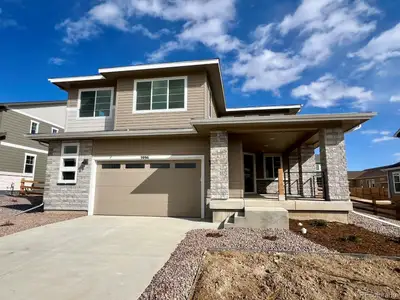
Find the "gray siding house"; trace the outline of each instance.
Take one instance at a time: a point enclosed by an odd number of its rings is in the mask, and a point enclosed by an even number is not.
[[[2,103],[0,106],[0,192],[2,192],[19,189],[20,182],[22,178],[29,180],[44,181],[45,177],[48,148],[47,144],[29,139],[24,136],[26,134],[52,134],[64,132],[65,119],[66,113],[66,101],[53,101],[51,102],[32,102],[10,103]]]

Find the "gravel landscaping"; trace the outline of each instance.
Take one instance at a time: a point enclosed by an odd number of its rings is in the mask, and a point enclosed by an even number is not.
[[[23,198],[17,197],[0,196],[0,237],[8,235],[35,227],[67,220],[77,218],[87,214],[84,212],[31,212],[25,213],[15,216],[17,214],[32,207],[31,203],[27,200]]]
[[[139,299],[186,299],[194,282],[199,267],[202,261],[205,250],[240,250],[258,252],[308,252],[329,253],[333,252],[325,248],[287,230],[273,229],[262,230],[241,228],[230,228],[232,229],[214,230],[195,230],[188,232],[186,236],[177,247],[166,264],[159,271],[153,278],[150,284],[143,293]]]
[[[350,219],[350,223],[364,228],[370,231],[380,234],[388,236],[396,237],[400,237],[400,227],[393,226],[364,216],[362,216],[353,212],[350,212],[349,219]],[[379,217],[379,219],[398,225],[400,225],[400,221]]]

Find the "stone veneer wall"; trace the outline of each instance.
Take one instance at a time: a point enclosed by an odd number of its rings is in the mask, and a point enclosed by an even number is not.
[[[92,156],[92,146],[93,144],[91,140],[80,141],[78,164],[77,184],[58,184],[61,150],[62,142],[58,141],[54,142],[50,142],[49,147],[44,194],[44,210],[88,210],[88,205],[91,169],[90,171],[90,164]],[[88,159],[89,164],[81,167],[81,164],[84,159]],[[70,142],[79,142],[79,141],[67,141]]]
[[[258,179],[257,182],[257,193],[260,194],[278,194],[278,181],[276,180]]]
[[[210,133],[210,188],[211,200],[224,200],[229,198],[229,173],[228,150],[228,133],[223,131],[215,131]]]
[[[299,161],[298,153],[297,149],[293,151],[288,155],[288,168],[285,178],[286,176],[287,183],[285,184],[288,184],[287,189],[288,194],[295,195],[299,195],[300,193],[299,180],[299,171],[300,173],[298,159]]]
[[[326,200],[337,201],[350,201],[347,168],[347,164],[345,148],[344,133],[342,128],[330,128],[328,129],[321,129],[319,133],[321,166],[322,170],[325,174]]]
[[[298,149],[299,154],[300,168],[300,186],[301,192],[299,193],[305,197],[314,197],[315,195],[316,177],[313,183],[314,176],[316,173],[316,169],[314,149],[314,145],[308,145],[304,144]]]

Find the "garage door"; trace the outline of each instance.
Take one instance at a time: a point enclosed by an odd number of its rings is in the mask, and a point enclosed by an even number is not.
[[[200,161],[153,161],[151,162],[106,162],[98,164],[96,179],[96,197],[94,205],[94,213],[104,215],[160,216],[181,217],[201,217],[201,165]]]

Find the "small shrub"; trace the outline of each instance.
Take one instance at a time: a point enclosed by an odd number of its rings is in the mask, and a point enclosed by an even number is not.
[[[271,241],[276,241],[278,239],[277,236],[263,236],[263,239]]]
[[[7,221],[0,225],[1,227],[12,226],[15,224],[13,223],[9,220],[7,220]]]
[[[221,233],[217,232],[209,232],[211,233],[207,233],[206,236],[207,237],[219,238],[223,236]]]
[[[325,220],[319,219],[315,219],[317,220],[312,220],[310,223],[311,226],[316,227],[326,227],[328,226],[328,222]]]
[[[341,241],[345,241],[357,243],[361,242],[363,240],[359,237],[354,235],[348,235],[350,236],[345,236],[340,238]]]

